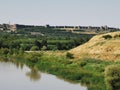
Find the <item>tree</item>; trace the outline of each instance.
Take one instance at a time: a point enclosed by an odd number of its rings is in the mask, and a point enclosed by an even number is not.
[[[38,53],[34,52],[32,53],[28,53],[30,54],[25,55],[25,59],[30,61],[34,63],[38,62],[41,58],[41,56],[44,54],[42,52]]]
[[[34,43],[34,45],[39,47],[39,49],[42,47],[40,42],[37,40],[35,40]]]
[[[41,45],[42,47],[45,46],[47,47],[47,39],[43,39],[41,42]]]
[[[22,46],[19,51],[19,54],[22,55],[24,54],[24,48]]]
[[[2,46],[2,40],[0,40],[0,49]]]
[[[62,45],[59,41],[57,44],[57,48],[58,50],[62,50]]]

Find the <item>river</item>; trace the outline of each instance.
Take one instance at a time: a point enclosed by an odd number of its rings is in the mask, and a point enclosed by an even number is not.
[[[82,86],[79,84],[75,84],[68,82],[65,81],[60,79],[53,75],[44,73],[41,72],[33,69],[28,68],[26,65],[22,65],[20,66],[11,62],[0,62],[0,90],[87,90],[87,87]]]

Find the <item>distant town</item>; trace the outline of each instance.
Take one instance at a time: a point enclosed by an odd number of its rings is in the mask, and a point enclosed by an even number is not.
[[[51,26],[48,24],[44,26],[40,26],[42,27],[56,29],[58,29],[70,31],[75,31],[79,30],[84,31],[92,31],[97,32],[102,31],[106,31],[110,32],[115,31],[120,31],[120,29],[118,28],[111,27],[104,25],[106,26]],[[33,25],[28,25],[14,24],[13,25],[9,24],[0,24],[0,31],[10,32],[14,32],[18,29],[25,28],[36,27]]]

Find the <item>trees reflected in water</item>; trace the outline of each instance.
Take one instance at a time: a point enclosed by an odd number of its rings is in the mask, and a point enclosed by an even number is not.
[[[27,71],[25,75],[30,78],[31,81],[36,81],[40,80],[41,76],[40,70],[39,72],[38,69],[34,67],[31,66],[27,66],[30,70],[31,71]],[[6,59],[4,60],[0,60],[0,62],[11,63],[15,65],[17,69],[21,69],[21,71],[24,67],[25,65],[26,67],[26,65],[21,62],[19,62],[12,60]]]
[[[32,71],[26,72],[26,76],[30,78],[31,81],[38,81],[41,77],[41,75],[39,71],[33,68],[30,70]]]

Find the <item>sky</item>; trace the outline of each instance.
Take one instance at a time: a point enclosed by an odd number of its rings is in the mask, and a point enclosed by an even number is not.
[[[45,24],[54,25],[67,25],[86,26],[102,26],[106,25],[112,27],[120,28],[120,0],[0,0],[0,21],[1,25],[3,23],[19,24],[36,25],[47,25]]]

